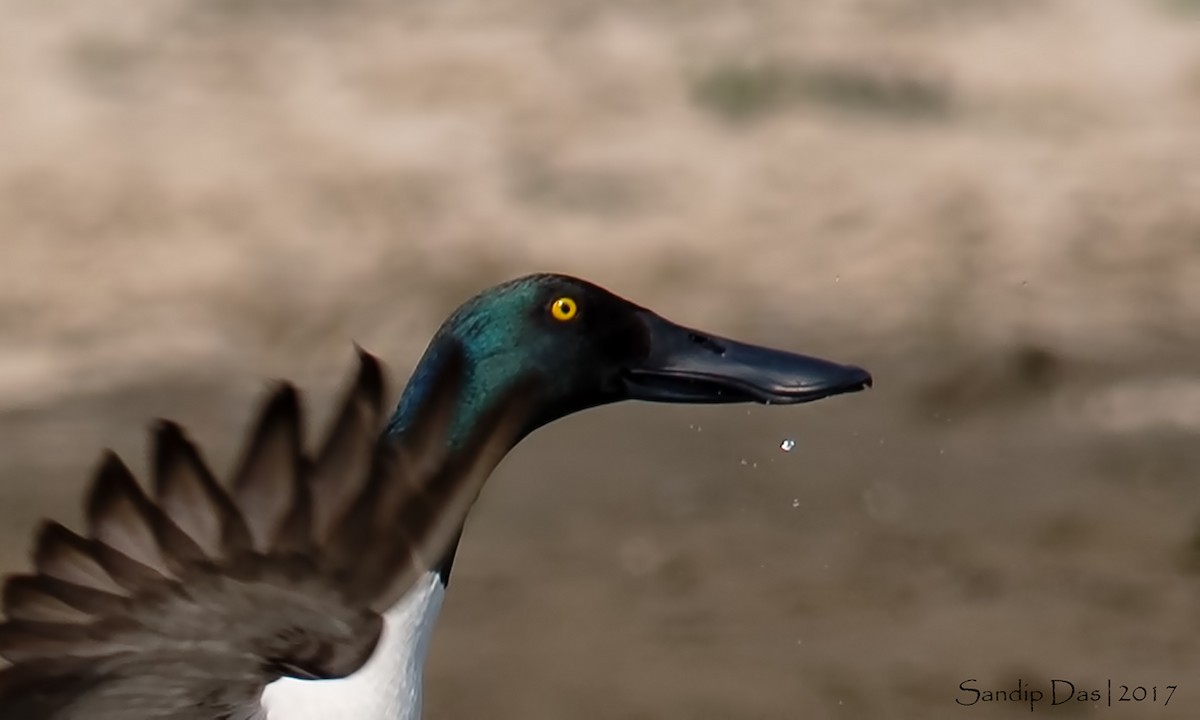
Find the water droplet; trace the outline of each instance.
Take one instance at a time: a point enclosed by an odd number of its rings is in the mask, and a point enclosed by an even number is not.
[[[792,502],[792,506],[793,508],[797,508],[800,506],[800,502],[798,498],[794,498]]]
[[[835,284],[838,283],[840,283],[840,275],[835,275],[835,281],[834,279]]]
[[[793,439],[789,438],[785,438],[780,444],[780,449],[785,452],[789,452],[795,448],[796,443]]]
[[[747,465],[747,461],[744,457],[740,460],[740,464],[743,466]]]

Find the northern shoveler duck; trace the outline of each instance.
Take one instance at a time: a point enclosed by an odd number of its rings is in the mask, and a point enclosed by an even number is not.
[[[179,426],[161,421],[154,433],[153,492],[147,496],[115,454],[101,460],[86,507],[87,533],[81,536],[56,523],[45,524],[36,542],[33,573],[8,579],[4,588],[0,654],[13,665],[0,673],[0,720],[211,720],[327,720],[413,720],[421,715],[421,669],[466,515],[490,471],[521,438],[541,426],[578,410],[627,399],[676,403],[802,403],[871,386],[871,376],[861,368],[730,340],[680,326],[582,279],[540,273],[485,290],[458,309],[436,333],[386,424],[382,422],[383,382],[378,362],[361,352],[359,372],[323,445],[311,456],[304,452],[297,392],[286,383],[269,398],[228,487],[219,485]]]

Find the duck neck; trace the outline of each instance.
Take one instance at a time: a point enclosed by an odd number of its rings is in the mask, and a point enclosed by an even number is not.
[[[486,373],[481,370],[480,363],[467,351],[464,366],[464,376],[456,411],[451,424],[448,440],[449,449],[459,449],[469,436],[474,425],[484,412],[498,397],[516,372],[517,368],[497,367],[496,361],[487,362]],[[405,431],[416,418],[418,411],[428,394],[444,359],[447,340],[439,336],[435,338],[420,360],[403,392],[396,408],[384,431],[387,436],[395,436]]]

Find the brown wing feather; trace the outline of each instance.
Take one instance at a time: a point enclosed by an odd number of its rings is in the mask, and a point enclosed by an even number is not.
[[[3,606],[5,615],[10,619],[40,622],[63,623],[82,623],[92,620],[91,614],[73,607],[44,585],[45,583],[62,582],[42,576],[15,576],[7,579],[3,595]]]
[[[309,472],[310,484],[313,494],[314,538],[322,543],[329,535],[335,522],[343,515],[353,499],[364,488],[346,479],[366,479],[372,446],[378,441],[374,431],[381,423],[383,387],[382,370],[376,359],[359,349],[360,369],[354,382],[347,391],[339,413]]]
[[[233,495],[247,522],[255,549],[263,553],[270,549],[295,499],[295,490],[302,461],[300,449],[300,419],[299,398],[294,387],[285,383],[274,393],[261,414],[256,430],[233,480]]]
[[[34,552],[34,567],[41,575],[99,591],[120,594],[126,591],[109,573],[95,555],[94,541],[83,538],[57,522],[45,521],[39,533]]]
[[[118,615],[127,612],[129,597],[78,585],[45,575],[22,575],[8,578],[3,593],[3,611],[9,619],[61,623],[87,623],[98,617]]]
[[[252,547],[249,530],[235,504],[222,489],[181,427],[171,421],[159,421],[154,431],[154,484],[155,502],[183,533],[189,537],[208,558],[234,557]]]
[[[515,440],[526,418],[531,385],[522,382],[486,413],[463,450],[449,454],[446,447],[465,367],[461,348],[453,346],[410,430],[397,439],[380,440],[384,386],[378,361],[360,350],[360,369],[315,460],[302,454],[300,401],[293,387],[283,384],[265,404],[228,491],[219,485],[179,426],[161,421],[154,430],[154,496],[147,497],[124,464],[110,452],[99,463],[87,503],[88,537],[82,537],[53,522],[42,527],[34,555],[36,574],[10,578],[4,586],[0,654],[15,664],[0,674],[0,720],[76,717],[131,720],[152,717],[251,717],[265,684],[284,674],[305,678],[340,677],[355,671],[370,656],[382,627],[380,612],[395,602],[448,549],[488,474]]]
[[[156,577],[147,577],[146,582],[153,582],[170,575],[155,535],[154,516],[157,512],[121,459],[110,451],[104,454],[94,479],[86,510],[89,534],[94,539],[154,572]]]

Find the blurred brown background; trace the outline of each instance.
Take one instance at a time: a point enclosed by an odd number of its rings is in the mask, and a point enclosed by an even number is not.
[[[427,673],[429,718],[931,718],[1027,716],[1020,702],[956,706],[959,682],[976,677],[982,690],[1071,678],[1079,687],[1179,685],[1171,704],[1038,707],[1059,717],[1200,718],[1200,3],[1195,0],[661,0],[160,0],[0,0],[0,570],[21,568],[35,520],[48,515],[74,520],[90,465],[106,445],[141,463],[146,422],[156,414],[182,420],[223,468],[269,377],[290,377],[311,391],[318,422],[350,366],[352,340],[387,358],[398,385],[445,314],[480,288],[535,269],[579,273],[685,324],[869,366],[877,389],[800,408],[614,406],[565,420],[524,442],[491,482],[468,528]]]

